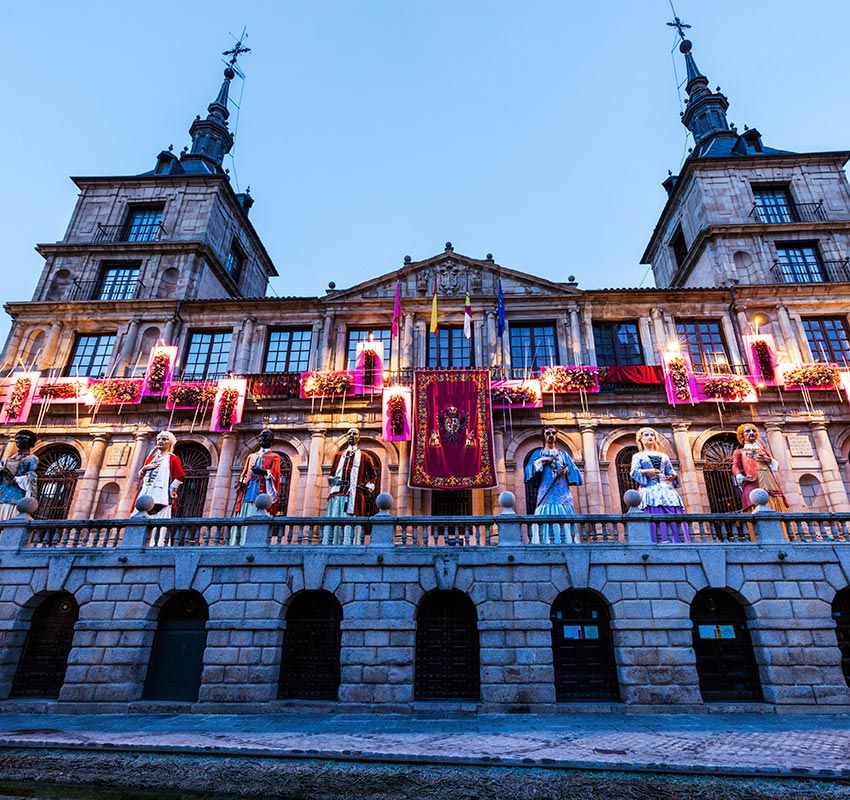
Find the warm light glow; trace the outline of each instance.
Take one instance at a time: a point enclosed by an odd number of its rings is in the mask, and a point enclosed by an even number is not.
[[[677,355],[681,353],[681,344],[678,339],[670,339],[666,342],[665,349],[665,354]]]
[[[757,312],[752,316],[751,322],[755,334],[758,335],[759,329],[770,322],[770,321],[766,314],[761,312]]]

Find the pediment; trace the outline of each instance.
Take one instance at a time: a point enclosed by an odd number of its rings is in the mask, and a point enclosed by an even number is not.
[[[470,294],[473,298],[496,297],[499,278],[505,297],[529,297],[574,296],[581,293],[574,285],[550,281],[530,274],[504,267],[490,259],[480,260],[447,251],[424,261],[406,263],[399,269],[360,283],[347,289],[331,291],[322,300],[326,302],[381,299],[394,298],[397,282],[401,283],[403,298],[431,298],[435,280],[439,298],[463,298],[468,284]]]

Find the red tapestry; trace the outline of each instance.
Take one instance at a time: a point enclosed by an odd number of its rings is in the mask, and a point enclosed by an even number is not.
[[[489,370],[423,370],[414,372],[414,425],[411,455],[410,486],[419,488],[446,489],[492,488],[496,486],[494,459]]]

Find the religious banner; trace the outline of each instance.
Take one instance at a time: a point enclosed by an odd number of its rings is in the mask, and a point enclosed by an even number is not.
[[[162,397],[167,395],[168,388],[172,380],[177,358],[177,348],[173,346],[154,346],[151,351],[143,382],[142,397]]]
[[[543,405],[540,379],[528,379],[526,380],[499,380],[491,382],[491,397],[493,409],[539,409]]]
[[[42,378],[39,382],[33,402],[37,404],[45,403],[56,404],[74,404],[84,402],[89,390],[90,379],[86,377],[60,377],[56,378]]]
[[[744,335],[745,355],[749,370],[756,382],[758,388],[762,388],[777,385],[780,379],[780,373],[777,368],[778,364],[775,341],[771,334]]]
[[[217,390],[213,406],[210,427],[211,432],[223,432],[230,431],[232,427],[241,422],[247,390],[247,379],[223,379],[218,381]]]
[[[668,401],[671,405],[692,404],[699,400],[699,392],[691,364],[689,355],[675,351],[666,351],[661,354],[664,368],[665,385]]]
[[[25,373],[17,373],[4,380],[4,400],[0,416],[0,424],[12,424],[25,422],[29,414],[40,375],[40,372],[27,372]]]
[[[383,342],[367,340],[357,343],[354,376],[354,394],[369,394],[383,387],[384,351]]]
[[[382,437],[384,441],[409,441],[412,436],[411,422],[412,402],[412,390],[404,387],[394,387],[392,388],[384,388],[382,399]]]
[[[411,455],[410,486],[415,488],[451,489],[491,488],[496,486],[490,394],[490,373],[485,369],[465,370],[417,370],[414,374],[414,425]]]

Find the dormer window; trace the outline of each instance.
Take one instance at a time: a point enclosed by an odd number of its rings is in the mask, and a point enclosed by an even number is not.
[[[162,221],[165,206],[160,205],[131,206],[128,213],[128,217],[122,238],[125,242],[145,242],[158,240],[163,232]]]
[[[234,239],[232,243],[225,262],[225,269],[228,274],[234,281],[238,281],[245,260],[245,256],[244,252],[236,240]]]

